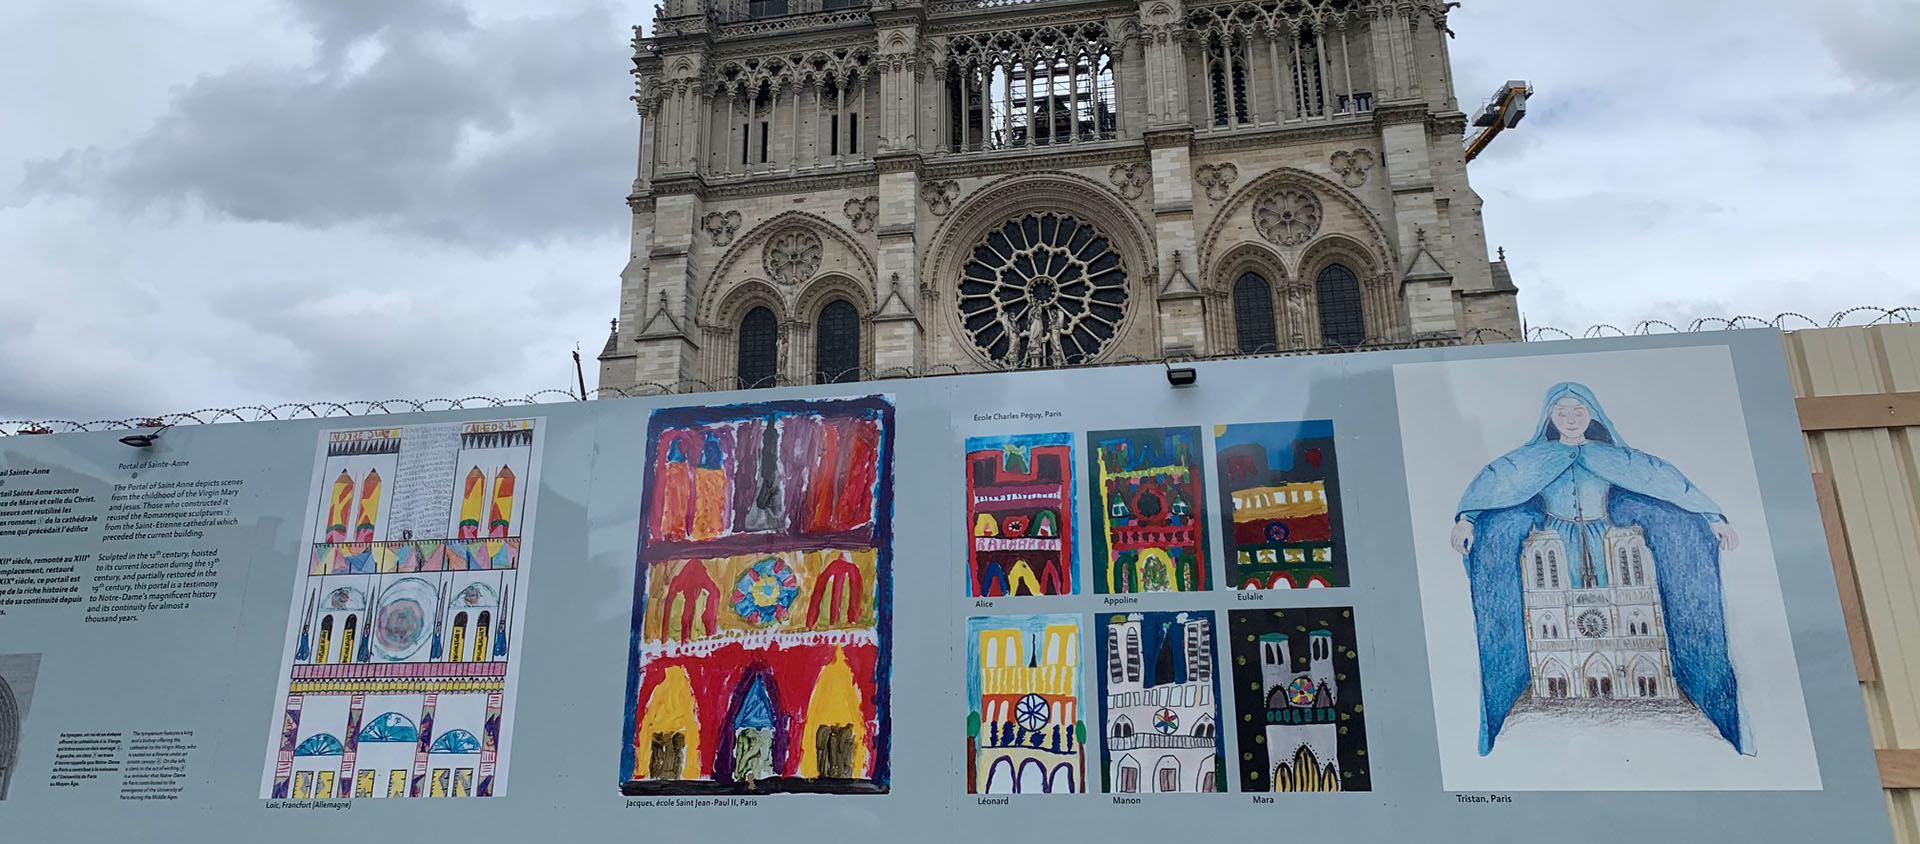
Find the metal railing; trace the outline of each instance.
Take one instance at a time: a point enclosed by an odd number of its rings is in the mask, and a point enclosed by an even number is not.
[[[664,396],[743,389],[1035,370],[1009,366],[937,364],[925,367],[856,368],[829,379],[796,379],[780,376],[747,385],[732,377],[711,380],[685,379],[671,383],[647,382],[628,389],[608,387],[588,391],[585,397],[571,389],[548,389],[518,397],[473,396],[450,398],[299,402],[202,409],[158,415],[84,421],[62,419],[0,420],[0,436],[156,428],[166,426],[324,418],[341,418],[413,412],[520,407],[597,398]],[[1861,306],[1840,311],[1823,322],[1797,312],[1780,313],[1771,318],[1748,315],[1696,318],[1681,325],[1665,320],[1643,320],[1627,328],[1598,323],[1577,333],[1552,326],[1530,326],[1518,337],[1494,329],[1479,329],[1457,338],[1425,338],[1403,341],[1369,340],[1357,344],[1301,349],[1264,348],[1200,356],[1178,355],[1154,358],[1126,355],[1100,361],[1044,367],[1053,370],[1178,362],[1309,355],[1518,342],[1533,342],[1761,328],[1794,330],[1920,322],[1920,306],[1883,307]]]

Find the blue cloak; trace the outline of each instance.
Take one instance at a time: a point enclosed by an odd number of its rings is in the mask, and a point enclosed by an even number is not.
[[[1680,691],[1714,724],[1721,736],[1742,753],[1749,752],[1740,722],[1737,686],[1728,651],[1717,541],[1711,524],[1725,520],[1721,509],[1669,462],[1629,447],[1586,385],[1565,381],[1549,389],[1532,440],[1487,465],[1464,491],[1457,516],[1474,524],[1474,540],[1465,558],[1476,622],[1482,686],[1479,754],[1488,754],[1513,704],[1531,685],[1520,554],[1527,535],[1549,519],[1540,494],[1551,483],[1578,465],[1607,484],[1607,521],[1620,527],[1640,527],[1654,561],[1674,678]],[[1553,404],[1568,397],[1584,403],[1592,416],[1584,445],[1563,445],[1551,418]]]

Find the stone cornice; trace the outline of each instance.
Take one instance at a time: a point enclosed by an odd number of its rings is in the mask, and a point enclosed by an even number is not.
[[[768,56],[862,47],[875,49],[877,42],[875,30],[869,26],[797,33],[788,36],[720,43],[712,50],[716,61],[758,58]]]
[[[707,199],[731,199],[829,191],[878,186],[877,173],[870,167],[852,171],[827,174],[797,175],[786,177],[764,177],[729,183],[709,186],[706,192]]]
[[[1403,101],[1376,105],[1371,113],[1375,124],[1381,126],[1426,121],[1431,111],[1430,106],[1423,100]]]
[[[1467,116],[1463,113],[1455,112],[1431,115],[1428,119],[1428,130],[1430,135],[1441,136],[1461,137],[1465,135],[1467,124]]]
[[[1104,21],[1117,16],[1131,17],[1137,14],[1137,4],[1123,0],[1036,0],[1026,3],[995,2],[990,5],[973,0],[932,0],[926,25],[933,31],[942,34],[954,34],[974,31],[1023,29],[1067,23]]]
[[[1193,146],[1196,154],[1210,154],[1248,149],[1336,140],[1372,139],[1377,131],[1375,123],[1356,119],[1240,130],[1219,134],[1209,133],[1196,135]]]
[[[1072,145],[1039,147],[1024,151],[1006,151],[940,156],[926,162],[922,170],[923,177],[929,179],[952,179],[997,177],[1016,167],[1027,171],[1067,169],[1124,163],[1143,163],[1150,159],[1138,141],[1104,141],[1081,146]]]
[[[679,175],[655,181],[648,193],[631,195],[627,199],[629,206],[638,212],[644,208],[651,210],[660,196],[679,195],[693,195],[704,201],[839,190],[876,186],[878,181],[876,170],[870,166],[832,173],[783,176],[778,174],[716,184],[699,175]]]
[[[916,151],[897,151],[877,154],[874,159],[874,168],[877,174],[918,173],[923,172],[923,164],[920,153]]]
[[[715,40],[729,42],[766,39],[791,34],[808,34],[822,31],[869,30],[873,23],[867,8],[852,8],[799,14],[761,20],[749,20],[720,24],[715,34]]]
[[[1192,142],[1195,134],[1190,126],[1180,126],[1175,128],[1164,128],[1150,130],[1144,134],[1143,139],[1148,149],[1159,149],[1186,145]]]

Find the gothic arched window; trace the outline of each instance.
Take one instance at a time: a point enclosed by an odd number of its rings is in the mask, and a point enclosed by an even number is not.
[[[1233,289],[1235,324],[1239,350],[1244,353],[1271,351],[1278,349],[1270,284],[1258,273],[1246,272],[1236,282]]]
[[[1549,578],[1549,583],[1552,588],[1559,589],[1559,575],[1557,563],[1557,553],[1553,550],[1549,548],[1547,555]]]
[[[824,384],[858,381],[861,356],[860,339],[861,324],[858,312],[851,303],[843,299],[836,299],[821,310],[816,323],[816,352],[815,383]]]
[[[755,19],[783,16],[788,14],[788,0],[749,0],[749,17]]]
[[[1212,100],[1213,126],[1227,126],[1230,122],[1230,107],[1233,120],[1242,123],[1249,123],[1248,105],[1246,45],[1232,34],[1215,36],[1208,40],[1207,67]]]
[[[1313,27],[1303,27],[1300,32],[1297,47],[1294,74],[1297,110],[1301,116],[1320,114],[1325,105],[1325,89],[1321,71],[1320,38]]]
[[[1542,556],[1537,551],[1534,555],[1534,560],[1535,588],[1544,588],[1546,584],[1545,581],[1544,568]]]
[[[1633,577],[1632,582],[1636,585],[1645,586],[1645,581],[1642,552],[1641,548],[1637,545],[1632,548],[1632,559]]]
[[[751,309],[741,320],[738,335],[737,373],[738,386],[744,389],[774,386],[777,363],[778,341],[778,320],[770,309],[763,306]]]
[[[1365,329],[1359,280],[1353,271],[1344,265],[1335,263],[1321,270],[1316,281],[1322,344],[1333,346],[1354,346],[1365,342]]]

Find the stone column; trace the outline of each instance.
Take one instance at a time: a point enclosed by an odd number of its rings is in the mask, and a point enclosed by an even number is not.
[[[878,253],[875,301],[879,304],[872,318],[872,358],[875,375],[918,372],[923,360],[926,311],[919,294],[922,275],[917,237],[921,175],[919,156],[909,154],[877,158],[879,208],[876,228]]]

